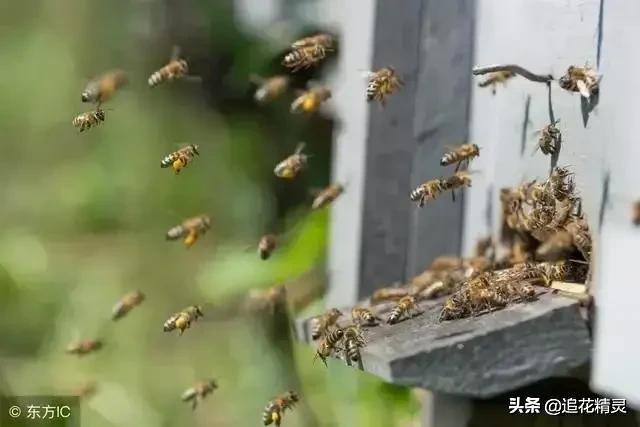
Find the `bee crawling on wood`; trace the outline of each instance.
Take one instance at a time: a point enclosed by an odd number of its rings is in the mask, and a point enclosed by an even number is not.
[[[292,44],[290,52],[286,54],[281,64],[293,72],[312,67],[316,65],[326,57],[328,53],[334,51],[334,40],[332,36],[325,34],[319,34],[314,36],[308,37],[298,40]]]
[[[293,179],[307,166],[308,155],[302,153],[306,143],[299,143],[294,153],[276,165],[274,169],[274,173],[276,177],[287,179]]]
[[[165,168],[172,167],[176,174],[179,174],[181,170],[185,168],[199,153],[199,146],[194,144],[190,144],[184,147],[183,147],[176,151],[171,153],[164,157],[161,161],[161,168]]]
[[[117,90],[121,88],[127,84],[128,80],[123,70],[111,70],[91,80],[84,89],[81,95],[82,102],[87,103],[92,103],[97,104],[98,107],[103,103],[111,99]]]
[[[268,403],[263,412],[263,423],[265,426],[273,423],[278,427],[281,425],[283,415],[286,409],[292,410],[294,406],[299,400],[299,396],[294,391],[288,391],[277,396]]]
[[[184,245],[188,248],[192,246],[196,241],[210,229],[212,223],[208,215],[200,215],[185,220],[179,225],[175,226],[168,230],[166,237],[167,240],[175,240],[183,238]]]
[[[560,87],[568,91],[575,92],[579,92],[582,96],[588,100],[591,96],[599,92],[599,84],[601,77],[594,69],[587,65],[583,67],[569,66],[565,75],[564,75],[557,80]]]
[[[331,98],[332,94],[330,89],[325,86],[311,86],[307,91],[298,91],[297,93],[298,97],[292,102],[290,109],[291,113],[304,113],[308,114],[315,113],[325,101]]]
[[[136,290],[128,293],[123,296],[114,306],[112,310],[112,320],[118,320],[126,315],[130,311],[135,307],[141,304],[145,300],[145,295],[141,292]]]
[[[554,155],[560,147],[562,139],[561,131],[555,126],[559,123],[559,119],[547,125],[539,131],[540,135],[538,141],[538,145],[535,149],[539,148],[543,154],[548,155]]]
[[[312,203],[312,210],[320,209],[328,205],[338,198],[342,194],[344,190],[343,185],[339,184],[332,184],[319,192],[314,199]]]
[[[100,350],[103,346],[103,342],[100,340],[84,339],[77,342],[71,344],[67,347],[66,351],[67,353],[79,356],[83,356],[96,351]]]
[[[368,102],[377,101],[384,106],[388,97],[401,88],[405,84],[398,76],[394,68],[390,66],[386,66],[376,71],[368,72],[366,74],[369,80],[366,91],[366,97]]]
[[[316,353],[314,357],[314,361],[319,357],[327,367],[326,359],[331,356],[334,352],[344,350],[340,345],[344,336],[344,329],[338,328],[327,333],[320,341],[318,345]]]
[[[201,381],[197,383],[192,387],[186,390],[181,396],[181,400],[185,402],[191,402],[192,410],[195,410],[199,402],[200,402],[208,395],[218,388],[218,386],[215,380],[207,380],[205,381]]]
[[[478,145],[474,144],[462,144],[456,148],[444,154],[440,161],[440,166],[447,166],[456,163],[455,171],[457,172],[464,163],[467,168],[471,160],[480,155],[480,149]]]
[[[352,308],[351,315],[353,323],[357,325],[370,326],[376,326],[380,320],[369,308],[361,307],[356,306]]]
[[[342,312],[336,308],[332,308],[325,313],[313,319],[311,323],[311,336],[312,340],[316,340],[323,336],[328,332],[329,328],[335,325],[338,319],[342,316]]]
[[[393,324],[397,323],[404,318],[410,318],[422,313],[419,310],[415,297],[411,295],[407,295],[399,300],[388,316],[386,322],[388,324]]]
[[[183,78],[188,74],[189,68],[186,60],[179,58],[180,49],[176,46],[174,46],[169,62],[161,68],[153,73],[148,79],[148,85],[152,88],[164,82],[169,82]]]
[[[99,108],[98,109],[89,111],[82,113],[75,117],[72,121],[72,125],[77,128],[82,132],[87,129],[89,129],[93,126],[96,126],[102,123],[106,119],[105,111]]]
[[[184,331],[190,327],[192,322],[196,321],[203,316],[203,314],[200,306],[194,305],[186,308],[179,312],[173,314],[164,324],[163,328],[164,332],[170,332],[176,329],[180,330],[179,334],[182,335]]]
[[[263,78],[253,74],[249,80],[258,86],[254,96],[255,101],[260,104],[264,104],[272,101],[278,98],[285,93],[289,85],[290,81],[289,77],[281,75],[277,75],[269,78]]]
[[[494,96],[496,93],[498,83],[505,85],[508,79],[515,77],[515,72],[504,70],[506,71],[498,71],[490,73],[486,78],[478,83],[478,87],[484,88],[485,87],[491,87],[491,91]]]

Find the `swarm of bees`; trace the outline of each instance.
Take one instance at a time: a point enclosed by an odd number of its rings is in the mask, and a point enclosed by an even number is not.
[[[563,76],[558,79],[559,86],[564,89],[571,92],[579,92],[582,97],[589,99],[593,95],[598,93],[599,89],[599,84],[601,77],[597,72],[597,71],[587,65],[583,67],[572,66],[568,67],[567,71]]]
[[[490,87],[493,95],[495,95],[497,90],[497,85],[500,84],[505,85],[508,80],[516,76],[515,72],[510,71],[506,70],[504,71],[498,71],[490,73],[486,78],[478,83],[478,86],[482,88],[486,87]]]
[[[185,390],[180,399],[185,402],[191,402],[192,410],[195,410],[199,402],[201,402],[208,395],[218,388],[217,381],[211,379],[207,380],[198,382],[187,390]]]
[[[290,390],[275,397],[268,403],[263,412],[263,424],[266,426],[273,423],[276,426],[280,426],[286,409],[292,410],[294,406],[300,399],[297,393]]]
[[[112,320],[116,321],[122,318],[128,313],[135,307],[141,304],[145,300],[145,296],[141,291],[136,290],[128,293],[123,296],[114,306],[112,310]]]
[[[368,102],[377,101],[384,106],[388,97],[399,89],[404,85],[403,81],[399,78],[394,68],[390,66],[387,66],[375,71],[367,73],[368,78],[369,80],[366,91],[366,97]]]
[[[175,174],[179,174],[181,170],[185,168],[194,158],[195,156],[199,155],[199,146],[194,144],[190,144],[171,153],[164,157],[161,161],[161,168],[166,168],[170,167],[174,170]]]
[[[66,352],[73,355],[82,356],[92,353],[99,350],[104,346],[101,340],[89,339],[84,339],[77,342],[71,344],[67,347]]]
[[[166,240],[172,240],[183,239],[183,243],[187,248],[192,246],[196,241],[210,229],[211,225],[211,219],[206,215],[201,215],[184,220],[181,224],[180,224],[173,227],[168,230],[166,236]]]
[[[164,332],[170,332],[177,329],[181,336],[185,330],[191,327],[192,322],[196,321],[203,316],[202,310],[200,306],[194,305],[195,306],[190,306],[170,316],[165,322],[163,328]]]

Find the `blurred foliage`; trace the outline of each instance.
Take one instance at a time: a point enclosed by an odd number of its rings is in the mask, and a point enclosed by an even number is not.
[[[222,1],[124,1],[99,2],[30,0],[6,4],[0,19],[0,47],[4,61],[0,71],[0,125],[4,142],[0,146],[7,167],[0,169],[3,205],[0,215],[0,395],[65,394],[87,381],[97,381],[97,394],[83,402],[83,426],[258,425],[265,403],[275,394],[290,388],[299,388],[308,407],[288,413],[284,425],[369,426],[410,425],[418,410],[410,391],[393,387],[332,361],[328,370],[313,362],[313,348],[301,344],[276,349],[264,332],[265,325],[245,316],[199,322],[181,337],[162,332],[162,324],[172,312],[194,303],[216,306],[253,288],[264,288],[282,283],[324,264],[328,211],[309,214],[310,188],[328,184],[332,123],[331,119],[290,117],[286,100],[259,108],[253,105],[248,75],[278,73],[278,53],[251,36],[237,31]],[[113,67],[128,71],[131,83],[109,102],[105,124],[80,134],[69,124],[75,115],[90,108],[80,102],[80,92],[90,77]],[[183,81],[148,89],[146,76],[166,62],[173,43],[179,43],[201,82]],[[214,228],[191,249],[163,240],[166,229],[199,212],[212,215]],[[313,157],[308,171],[291,183],[274,178],[273,166],[293,151],[299,140],[306,140]],[[157,167],[161,158],[181,143],[199,143],[202,155],[179,176]],[[215,377],[221,387],[193,413],[178,398],[194,381]],[[118,323],[110,320],[111,305],[133,288],[146,293],[147,300]],[[271,231],[283,233],[283,244],[268,262],[259,261],[254,248],[260,235]],[[63,353],[70,341],[83,337],[104,339],[102,351],[79,359]]]

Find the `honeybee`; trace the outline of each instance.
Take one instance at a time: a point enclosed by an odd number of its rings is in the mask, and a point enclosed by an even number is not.
[[[199,402],[201,401],[208,395],[218,388],[216,381],[211,379],[212,380],[207,380],[196,383],[194,386],[188,389],[182,394],[181,399],[182,401],[187,402],[191,401],[192,410],[195,410]]]
[[[443,180],[443,187],[447,190],[451,190],[452,198],[455,202],[455,190],[461,188],[467,187],[471,187],[472,182],[468,172],[464,171],[455,172],[450,178]]]
[[[81,95],[81,100],[86,103],[88,102],[97,104],[98,106],[112,98],[116,91],[127,84],[128,80],[123,70],[111,70],[95,78],[88,83]]]
[[[77,128],[82,132],[85,130],[98,125],[105,120],[106,116],[104,110],[98,108],[95,110],[93,110],[82,113],[75,117],[72,121],[72,125]]]
[[[338,328],[328,333],[319,343],[316,353],[314,357],[314,363],[317,358],[320,358],[327,367],[326,359],[332,355],[334,351],[341,350],[339,345],[344,336],[344,329]]]
[[[324,33],[320,33],[312,36],[305,37],[294,42],[291,46],[292,49],[296,49],[313,46],[321,46],[327,49],[333,49],[335,42],[334,38],[329,34]]]
[[[640,201],[637,201],[633,203],[632,208],[632,222],[635,226],[639,226],[640,224]]]
[[[179,59],[179,47],[174,47],[169,63],[168,63],[158,70],[153,73],[148,79],[148,85],[152,88],[163,82],[170,82],[182,78],[187,75],[189,71],[187,61],[183,59]]]
[[[176,174],[179,174],[181,170],[185,168],[188,164],[195,156],[200,154],[198,150],[199,150],[199,146],[194,144],[190,144],[186,146],[181,148],[176,151],[171,153],[164,157],[161,161],[161,168],[165,168],[172,167]]]
[[[316,112],[322,104],[332,96],[331,90],[324,86],[314,86],[305,91],[300,91],[298,96],[292,103],[290,109],[291,113],[296,113],[301,112],[309,114]]]
[[[316,65],[326,57],[327,53],[333,50],[332,48],[319,45],[311,45],[294,49],[285,56],[281,64],[287,68],[290,68],[293,73],[303,69],[309,68]]]
[[[258,254],[262,260],[267,260],[275,249],[277,244],[277,237],[273,234],[267,234],[262,236],[258,243]]]
[[[312,209],[316,210],[324,207],[330,204],[342,194],[344,190],[343,186],[339,184],[333,184],[320,191],[312,202]]]
[[[294,153],[276,165],[274,169],[274,173],[278,178],[292,179],[296,177],[300,171],[304,169],[307,165],[308,155],[302,153],[305,145],[304,143],[299,143]]]
[[[185,329],[190,328],[192,322],[197,321],[200,317],[204,317],[200,306],[194,305],[195,306],[190,306],[179,312],[173,314],[170,318],[166,320],[163,326],[164,332],[170,332],[176,329],[180,330],[179,334],[182,335]]]
[[[480,155],[480,149],[478,145],[474,144],[462,144],[453,150],[444,154],[440,161],[441,166],[447,166],[452,164],[457,163],[455,171],[457,172],[460,168],[464,162],[467,168],[472,159]]]
[[[587,222],[583,219],[574,219],[565,224],[565,229],[571,234],[574,245],[583,256],[586,261],[590,260],[592,245],[592,241],[591,236]]]
[[[598,93],[600,77],[596,71],[587,65],[583,67],[569,66],[566,74],[559,78],[558,83],[560,87],[568,91],[575,92],[579,92],[584,98],[589,99],[592,94]]]
[[[386,322],[389,324],[393,324],[397,323],[404,317],[409,318],[419,314],[419,310],[416,301],[415,297],[411,295],[407,295],[399,300],[395,307],[392,310],[387,318]]]
[[[555,126],[559,123],[559,119],[546,126],[540,130],[540,136],[538,140],[538,146],[544,155],[552,155],[556,153],[560,146],[562,138],[561,131]]]
[[[168,230],[166,237],[167,240],[176,240],[182,238],[184,238],[183,242],[186,247],[190,247],[197,241],[199,237],[203,235],[210,229],[211,221],[207,214],[185,219],[180,225],[175,226]]]
[[[365,340],[359,325],[352,325],[344,329],[343,337],[344,345],[343,352],[344,350],[345,361],[349,364],[352,362],[358,362],[360,359],[360,348],[366,346],[366,340]]]
[[[398,77],[394,68],[390,66],[386,66],[374,72],[367,73],[369,80],[366,91],[367,102],[375,100],[384,106],[388,97],[404,85],[403,81]]]
[[[272,101],[284,94],[289,84],[289,78],[286,76],[279,75],[271,77],[265,79],[255,75],[251,76],[251,81],[257,85],[258,87],[254,95],[255,102],[262,104]]]
[[[131,310],[143,302],[146,296],[141,292],[136,290],[128,293],[123,296],[114,306],[112,310],[112,320],[117,320],[123,317]]]
[[[408,295],[409,291],[404,288],[400,288],[389,287],[383,288],[377,290],[371,295],[370,299],[371,305],[382,301],[395,300],[399,300],[404,297]]]
[[[282,421],[283,415],[286,409],[292,410],[294,406],[299,400],[299,396],[294,391],[288,391],[277,396],[268,403],[263,412],[263,423],[265,426],[273,423],[279,427]]]
[[[482,88],[489,86],[491,87],[492,94],[495,95],[497,89],[497,85],[500,84],[506,85],[507,80],[511,78],[515,77],[515,73],[511,71],[499,71],[491,73],[483,80],[478,83],[478,86]]]
[[[326,334],[326,333],[331,326],[335,325],[338,319],[342,316],[342,312],[336,308],[332,308],[325,313],[320,316],[313,319],[311,326],[311,338],[315,340]]]
[[[373,314],[373,313],[369,308],[361,307],[356,306],[352,308],[351,315],[353,323],[357,325],[374,326],[378,324],[379,318]]]
[[[71,344],[67,347],[66,351],[67,353],[79,356],[83,356],[85,355],[101,349],[103,345],[102,341],[98,340],[88,339],[84,339],[77,342]]]
[[[414,202],[418,202],[419,207],[423,207],[426,201],[435,199],[437,196],[447,190],[447,184],[446,180],[439,178],[435,179],[429,180],[421,184],[413,190],[410,194],[410,200]]]

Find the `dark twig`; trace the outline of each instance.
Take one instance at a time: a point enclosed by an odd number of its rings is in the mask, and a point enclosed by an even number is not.
[[[474,67],[472,71],[472,75],[481,75],[501,71],[510,71],[514,73],[518,74],[531,81],[545,83],[547,83],[553,80],[553,76],[549,75],[541,75],[535,74],[527,70],[520,66],[513,64],[506,64],[502,65],[492,65],[484,67]]]

